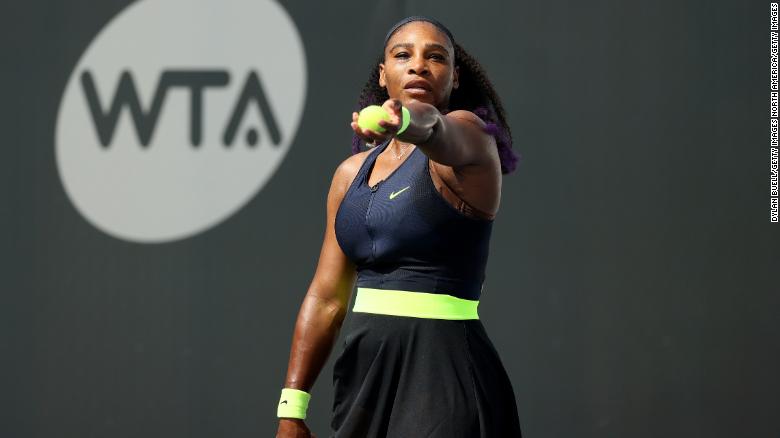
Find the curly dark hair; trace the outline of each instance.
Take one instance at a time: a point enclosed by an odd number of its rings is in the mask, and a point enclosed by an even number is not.
[[[507,123],[504,109],[500,99],[480,63],[473,57],[458,43],[454,43],[455,60],[454,65],[459,66],[459,87],[452,90],[449,103],[449,111],[461,109],[471,111],[486,122],[485,131],[495,137],[501,163],[502,174],[512,173],[522,159],[522,154],[516,154],[512,148],[512,138],[511,131]],[[379,85],[379,64],[384,61],[384,53],[377,58],[371,67],[369,77],[362,90],[355,108],[356,113],[368,105],[382,105],[389,97],[387,90]],[[365,149],[364,142],[357,134],[353,133],[352,144],[352,153],[356,154]]]

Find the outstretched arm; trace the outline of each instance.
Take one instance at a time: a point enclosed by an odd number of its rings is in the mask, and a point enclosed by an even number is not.
[[[398,140],[415,144],[432,160],[455,169],[473,165],[490,165],[495,159],[495,151],[496,145],[494,137],[484,131],[486,125],[484,121],[472,112],[464,110],[455,110],[443,116],[435,106],[419,101],[410,101],[405,106],[410,111],[411,120],[406,130],[397,136]],[[380,125],[392,132],[396,132],[401,118],[400,106],[393,105],[393,101],[401,102],[396,99],[390,99],[383,106],[391,115],[391,122],[379,121]]]

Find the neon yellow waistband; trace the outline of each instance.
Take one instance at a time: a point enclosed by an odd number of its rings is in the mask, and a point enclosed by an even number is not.
[[[380,314],[426,318],[458,320],[471,319],[479,319],[477,309],[479,301],[459,298],[446,294],[439,294],[398,290],[377,289],[358,287],[352,312],[376,313]]]

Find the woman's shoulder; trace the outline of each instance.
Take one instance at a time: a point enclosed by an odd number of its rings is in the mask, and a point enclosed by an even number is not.
[[[467,121],[474,124],[483,129],[486,127],[486,122],[473,112],[466,110],[454,110],[446,114],[447,117],[454,118]]]
[[[372,150],[370,149],[349,156],[340,163],[336,170],[336,174],[342,174],[342,176],[356,176],[360,169],[363,163],[368,156]]]
[[[361,167],[372,150],[370,149],[349,156],[340,163],[337,167],[333,177],[334,186],[339,187],[342,194],[346,192],[352,182],[359,172]]]

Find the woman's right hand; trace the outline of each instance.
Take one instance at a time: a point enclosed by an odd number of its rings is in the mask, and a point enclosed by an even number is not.
[[[280,418],[279,425],[275,438],[318,438],[308,428],[302,419],[288,418]]]

